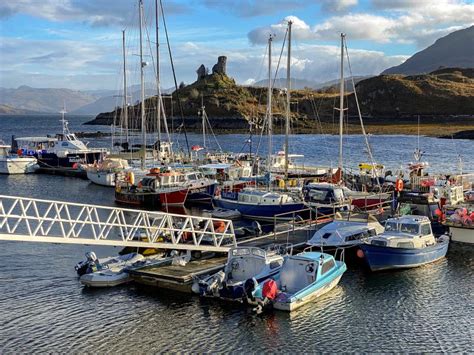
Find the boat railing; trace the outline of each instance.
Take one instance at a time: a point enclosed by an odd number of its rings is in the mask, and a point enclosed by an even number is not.
[[[363,206],[363,207],[354,206],[354,212],[365,212],[373,210],[385,210],[388,206],[392,209],[395,201],[395,197],[393,191],[392,193],[392,197],[389,199],[382,199],[382,195],[383,195],[388,193],[375,193],[372,195],[363,197],[365,198],[365,200]],[[378,195],[379,197],[379,201],[375,203],[371,204],[367,203],[368,199],[373,199]]]
[[[200,216],[195,216],[85,204],[18,197],[0,195],[0,240],[95,245],[122,246],[167,249],[223,252],[227,253],[230,248],[237,245],[232,221]]]

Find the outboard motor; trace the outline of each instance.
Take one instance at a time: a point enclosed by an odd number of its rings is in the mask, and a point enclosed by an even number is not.
[[[95,253],[91,251],[92,252],[88,252],[84,255],[86,256],[86,260],[80,261],[77,265],[76,263],[75,269],[79,277],[85,274],[90,273],[92,266],[98,264],[98,259]]]

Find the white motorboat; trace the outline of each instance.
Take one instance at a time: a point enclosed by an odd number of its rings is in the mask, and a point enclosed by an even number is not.
[[[117,179],[117,174],[129,170],[130,168],[127,160],[119,158],[107,157],[102,161],[97,164],[90,165],[85,167],[87,174],[88,179],[92,182],[98,185],[114,187]]]
[[[211,217],[215,218],[228,219],[233,220],[242,218],[241,217],[241,213],[237,210],[233,209],[215,208],[214,210],[210,211],[210,213]]]
[[[37,160],[33,157],[29,157],[11,153],[11,147],[8,145],[0,144],[0,174],[20,174],[31,173],[35,171],[37,167]]]
[[[80,277],[80,282],[85,285],[91,287],[107,287],[116,286],[127,282],[130,280],[127,273],[125,273],[126,268],[130,267],[138,262],[142,261],[145,257],[143,255],[136,253],[131,253],[115,257],[111,257],[102,259],[98,259],[94,252],[88,252],[86,255],[86,260],[77,264],[75,268]]]
[[[331,249],[336,248],[342,248],[353,247],[359,245],[367,238],[378,235],[384,232],[384,228],[375,217],[367,213],[352,213],[336,213],[334,221],[319,229],[307,243],[308,245]]]

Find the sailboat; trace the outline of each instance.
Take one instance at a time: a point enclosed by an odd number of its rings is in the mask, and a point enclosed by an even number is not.
[[[220,196],[215,197],[214,201],[217,206],[221,208],[237,210],[241,213],[243,217],[262,220],[273,220],[276,215],[286,215],[285,217],[281,216],[282,219],[292,218],[292,214],[304,208],[304,204],[296,200],[288,194],[272,191],[263,191],[248,187],[236,192],[232,191],[223,191]],[[270,34],[268,42],[268,93],[267,108],[268,130],[268,167],[271,171],[271,160],[273,148],[272,145],[272,132],[273,128],[272,115],[272,45],[273,36]],[[291,40],[291,28],[292,22],[288,22],[289,43]],[[288,62],[290,62],[291,46],[288,44]],[[289,120],[289,103],[287,109],[287,125]],[[286,81],[290,81],[289,74],[289,70],[287,70],[288,77]]]
[[[139,183],[135,186],[135,178],[133,172],[127,172],[124,179],[116,182],[115,197],[115,201],[118,203],[149,208],[154,209],[158,209],[164,206],[175,205],[183,205],[188,195],[189,186],[180,184],[171,186],[163,184],[160,180],[155,177],[148,177],[141,179]],[[146,167],[146,155],[147,151],[146,138],[145,101],[144,68],[146,64],[143,59],[143,36],[142,32],[143,22],[143,0],[139,0],[139,19],[140,41],[140,71],[141,93],[141,107],[140,111],[141,117],[142,143],[141,171],[145,171]],[[158,103],[162,100],[158,89]]]

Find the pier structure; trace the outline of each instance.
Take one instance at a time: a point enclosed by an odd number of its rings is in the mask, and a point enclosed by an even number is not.
[[[232,247],[237,245],[232,221],[207,217],[195,216],[103,206],[11,196],[0,195],[0,240],[73,244],[152,248],[212,252],[226,252]]]

